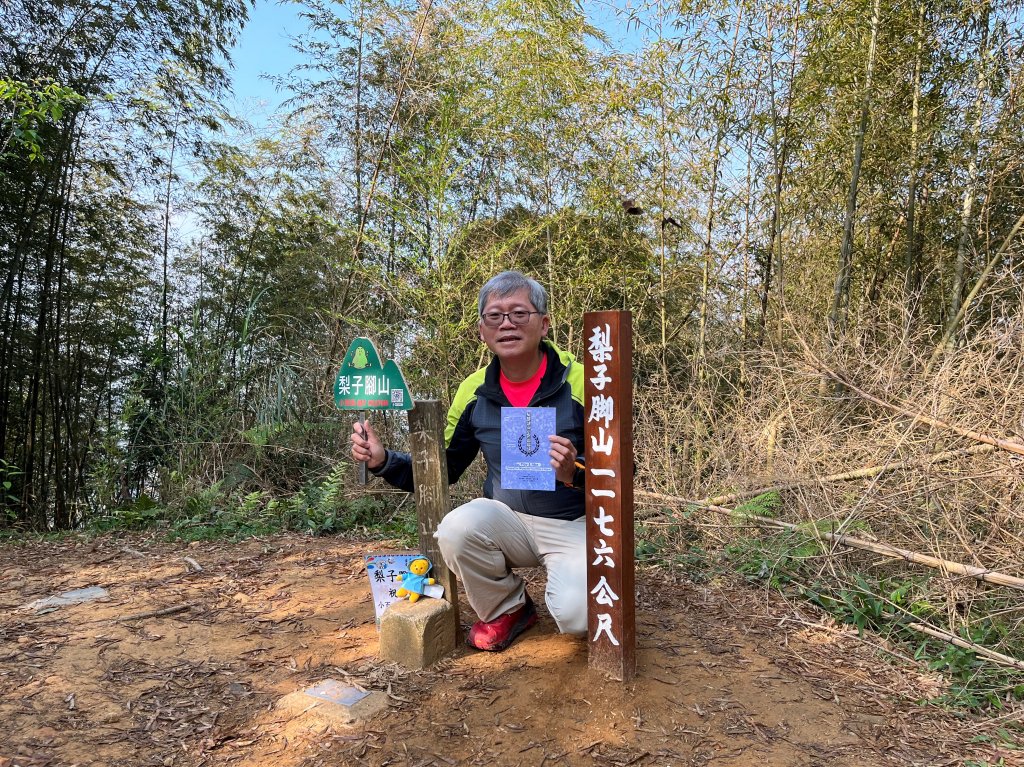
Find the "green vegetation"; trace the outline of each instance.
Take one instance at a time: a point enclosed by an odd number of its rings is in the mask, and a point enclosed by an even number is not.
[[[45,158],[42,132],[45,127],[57,125],[64,117],[66,111],[82,105],[86,99],[72,89],[53,82],[44,83],[38,82],[32,84],[0,78],[0,108],[7,118],[5,134],[0,145],[0,157],[9,150],[15,157],[22,153],[31,164]]]
[[[475,292],[484,279],[507,267],[528,271],[550,288],[553,340],[582,358],[581,311],[624,307],[632,312],[637,489],[697,500],[725,488],[786,485],[794,491],[746,500],[723,528],[695,507],[638,535],[638,559],[704,576],[726,555],[746,577],[806,598],[867,634],[877,630],[923,651],[978,709],[1018,695],[1015,681],[963,651],[906,632],[911,615],[1020,658],[1021,609],[1003,591],[960,579],[922,580],[821,547],[821,532],[857,531],[914,551],[1020,575],[1019,467],[1002,452],[961,454],[983,433],[1019,444],[1024,286],[1019,278],[1024,202],[1024,28],[1020,3],[839,0],[825,14],[811,5],[733,2],[632,4],[602,29],[588,5],[565,0],[413,2],[298,0],[309,27],[294,41],[303,63],[279,84],[290,99],[286,118],[258,131],[225,110],[230,55],[252,7],[243,0],[111,0],[107,2],[10,0],[0,36],[0,537],[69,530],[156,527],[181,538],[263,534],[277,529],[408,536],[412,508],[393,509],[348,481],[347,420],[332,408],[331,381],[351,338],[365,334],[402,367],[413,396],[450,399],[457,383],[486,357],[476,335]],[[402,416],[371,417],[390,445],[406,438]],[[758,516],[798,525],[786,533],[753,535]],[[855,470],[891,464],[901,468],[839,480]],[[628,50],[616,49],[617,24],[630,30]],[[929,455],[957,452],[932,466]]]
[[[935,586],[930,575],[912,577],[853,570],[847,566],[825,572],[826,553],[813,534],[786,530],[780,533],[740,537],[727,547],[726,554],[732,567],[743,575],[791,597],[801,597],[840,622],[856,627],[860,636],[874,635],[896,644],[903,652],[925,662],[930,670],[941,673],[950,683],[948,690],[928,704],[975,711],[998,709],[1011,700],[1024,700],[1024,674],[979,657],[974,651],[927,637],[906,627],[911,621],[942,623],[946,617],[932,594]],[[1024,657],[1024,637],[1013,631],[1010,620],[985,618],[964,625],[955,633],[963,639],[1014,657]],[[996,615],[1013,606],[1004,599],[992,598],[988,604],[975,606],[975,613]]]
[[[973,742],[990,744],[1003,751],[1017,752],[1024,751],[1024,745],[1018,732],[1014,732],[1005,727],[1000,727],[992,734],[980,734],[972,738]],[[963,767],[1004,767],[1007,763],[1005,757],[998,757],[997,762],[969,760],[963,761]]]
[[[169,539],[188,541],[228,538],[237,540],[288,531],[297,531],[319,536],[349,533],[364,538],[392,538],[412,547],[417,537],[415,511],[412,503],[404,510],[392,507],[384,498],[402,497],[398,495],[382,496],[364,495],[349,499],[343,496],[343,474],[349,467],[343,466],[322,480],[309,482],[288,498],[279,498],[264,490],[245,491],[237,488],[229,490],[220,482],[182,498],[179,507],[172,509],[162,508],[147,496],[142,496],[130,506],[114,510],[107,516],[94,519],[87,528],[92,531],[166,529]]]
[[[0,32],[0,242],[0,457],[9,483],[1,524],[23,530],[74,529],[148,496],[161,508],[176,509],[202,485],[231,484],[244,445],[286,434],[281,470],[255,471],[258,488],[287,499],[341,457],[339,427],[324,388],[352,336],[365,333],[404,368],[415,395],[444,397],[481,358],[472,295],[485,276],[512,266],[538,275],[552,292],[553,338],[573,352],[582,350],[577,314],[584,308],[628,307],[633,311],[639,417],[636,442],[645,482],[698,489],[729,480],[730,465],[762,470],[764,427],[821,434],[820,457],[841,454],[826,445],[853,413],[829,409],[826,391],[798,377],[799,336],[838,368],[898,371],[903,388],[939,391],[936,376],[975,370],[966,352],[998,355],[1012,344],[1021,301],[1011,275],[1020,202],[1020,17],[1014,4],[911,4],[844,2],[825,15],[801,6],[643,5],[628,12],[636,38],[628,55],[574,2],[447,3],[444,12],[379,0],[302,1],[310,28],[295,41],[304,63],[283,82],[292,110],[286,126],[247,134],[223,108],[227,59],[249,12],[242,0],[39,5],[14,0]],[[1013,372],[987,365],[986,386],[950,402],[992,401],[992,412],[1014,412],[999,397]],[[904,369],[905,360],[929,360],[940,346],[958,353]]]
[[[704,549],[699,539],[681,527],[649,526],[639,523],[635,529],[635,560],[638,567],[651,566],[682,574],[690,581],[701,582],[710,579],[714,571],[714,564],[712,555]]]

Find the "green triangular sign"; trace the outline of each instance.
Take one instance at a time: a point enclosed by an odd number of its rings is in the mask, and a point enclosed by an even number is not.
[[[335,380],[334,388],[335,404],[340,410],[412,410],[413,402],[399,367],[393,360],[388,360],[383,364],[373,343],[369,338],[358,337],[352,342],[346,354]]]

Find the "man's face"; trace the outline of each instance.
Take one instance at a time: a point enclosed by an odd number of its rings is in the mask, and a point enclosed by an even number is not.
[[[532,312],[524,324],[518,325],[508,316],[504,316],[496,327],[491,327],[481,319],[478,326],[482,338],[492,353],[498,357],[499,361],[525,359],[535,354],[541,340],[546,335],[550,325],[549,316],[536,313],[537,309],[530,300],[528,290],[524,289],[502,298],[494,294],[488,297],[483,310],[484,315],[495,312],[507,313],[518,311]]]

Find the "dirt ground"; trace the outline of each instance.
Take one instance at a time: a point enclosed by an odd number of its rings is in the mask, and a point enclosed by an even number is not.
[[[410,672],[378,660],[374,612],[361,555],[390,549],[387,544],[288,535],[239,543],[172,544],[154,536],[109,536],[0,547],[0,767],[95,765],[383,765],[608,766],[723,765],[744,766],[1017,764],[1016,757],[983,741],[1001,722],[961,718],[915,703],[941,693],[942,681],[909,659],[888,658],[849,631],[739,583],[693,584],[684,573],[638,572],[638,675],[627,685],[609,681],[588,670],[584,641],[558,635],[543,608],[541,622],[503,654],[478,653],[465,648],[428,671]],[[332,729],[284,714],[273,706],[281,697],[329,677],[388,694],[391,707],[361,727]],[[44,612],[22,609],[33,600],[89,585],[109,589],[107,599]],[[542,572],[527,572],[534,596],[543,596]],[[170,608],[180,611],[141,619],[132,617]],[[463,602],[463,622],[473,615]]]

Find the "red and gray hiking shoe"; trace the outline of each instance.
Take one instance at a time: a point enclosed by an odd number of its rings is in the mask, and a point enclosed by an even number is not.
[[[467,645],[480,650],[496,652],[506,649],[519,634],[533,626],[537,621],[537,613],[532,599],[526,593],[526,601],[524,605],[512,613],[504,615],[490,622],[478,621],[472,626],[467,639]]]

